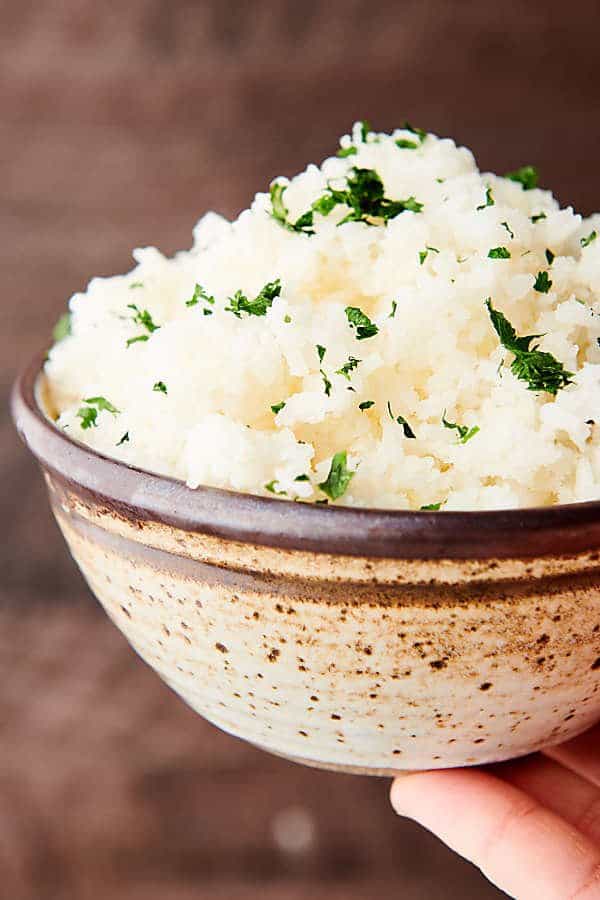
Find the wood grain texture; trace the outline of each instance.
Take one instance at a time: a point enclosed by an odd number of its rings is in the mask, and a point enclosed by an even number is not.
[[[574,11],[559,2],[392,0],[259,0],[255,2],[160,0],[95,3],[91,0],[0,0],[0,260],[4,296],[0,305],[0,388],[4,400],[15,372],[41,345],[69,295],[94,275],[126,270],[132,246],[153,243],[168,252],[189,244],[192,224],[206,207],[233,215],[276,174],[289,173],[325,155],[354,118],[369,117],[377,128],[392,127],[404,118],[472,145],[483,167],[504,171],[534,161],[562,200],[587,212],[600,207],[600,119],[597,114],[597,2],[581,0]],[[14,900],[252,898],[482,898],[497,896],[473,871],[389,811],[384,784],[303,770],[254,751],[213,730],[185,708],[134,658],[112,626],[98,615],[53,526],[36,468],[17,442],[3,401],[0,423],[2,474],[1,511],[9,527],[1,544],[0,718],[4,726],[0,746],[3,891]],[[273,822],[283,809],[300,805],[309,811],[318,837],[304,855],[286,854],[273,841]]]

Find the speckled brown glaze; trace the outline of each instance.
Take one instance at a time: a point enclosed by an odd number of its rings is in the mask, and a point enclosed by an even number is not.
[[[416,513],[317,507],[205,488],[193,491],[173,479],[147,473],[106,458],[66,437],[43,414],[36,398],[43,395],[38,359],[14,388],[13,410],[17,427],[44,469],[53,510],[73,555],[98,599],[138,653],[196,710],[223,729],[274,752],[310,765],[368,774],[499,761],[565,740],[600,719],[600,503],[504,512]]]

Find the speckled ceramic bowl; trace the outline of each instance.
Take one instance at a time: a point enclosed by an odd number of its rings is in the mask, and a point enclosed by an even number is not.
[[[388,774],[394,771],[493,762],[524,754],[582,732],[600,718],[600,503],[499,512],[421,513],[319,507],[206,488],[191,491],[183,483],[110,460],[66,437],[43,413],[43,382],[39,358],[14,387],[13,410],[18,430],[42,466],[54,513],[71,551],[95,595],[135,649],[185,701],[214,724],[265,749],[311,765],[359,773]]]

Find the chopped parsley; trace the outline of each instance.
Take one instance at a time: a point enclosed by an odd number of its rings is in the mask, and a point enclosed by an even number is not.
[[[540,221],[546,219],[547,217],[546,213],[543,211],[530,217],[530,221],[534,224],[535,224]]]
[[[136,282],[132,282],[129,286],[129,289],[139,289],[144,287],[144,286],[143,282],[138,281],[134,281]]]
[[[347,468],[347,451],[340,451],[334,455],[332,459],[329,473],[325,481],[319,483],[319,487],[331,500],[336,500],[345,493],[355,473]]]
[[[424,505],[420,507],[420,511],[440,511],[441,507],[446,501],[440,501],[440,502]]]
[[[297,476],[294,479],[295,482],[309,482],[310,480],[309,476],[306,474],[301,474]]]
[[[510,180],[521,184],[524,190],[531,190],[537,187],[539,178],[538,170],[534,166],[526,165],[514,171],[507,173],[504,177]]]
[[[351,144],[351,145],[344,147],[340,147],[337,152],[337,156],[341,158],[346,158],[357,154],[358,151],[356,146]]]
[[[506,230],[509,234],[511,239],[514,239],[514,233],[507,222],[503,221],[501,224]]]
[[[89,405],[80,407],[76,415],[81,419],[80,427],[85,430],[91,427],[97,427],[97,417],[99,412],[106,411],[114,415],[118,415],[120,411],[109,401],[104,397],[98,396],[96,397],[85,398],[83,402]]]
[[[554,255],[553,251],[548,248],[546,248],[545,253],[546,259],[548,263],[549,267],[553,262],[555,258],[555,253]]]
[[[412,134],[417,138],[419,144],[422,144],[425,140],[427,136],[427,132],[420,128],[413,126],[406,120],[402,126],[401,130],[410,132]],[[400,143],[401,139],[396,141],[398,146],[405,146]],[[413,144],[413,141],[408,141],[407,144]],[[410,149],[414,149],[411,146]]]
[[[286,404],[285,401],[279,401],[281,402],[275,404],[270,407],[272,412],[276,415],[284,408]]]
[[[427,257],[430,252],[439,253],[439,249],[431,246],[426,245],[425,249],[419,252],[420,265],[423,265]]]
[[[499,247],[491,248],[488,253],[488,258],[493,259],[509,259],[511,256],[510,252],[504,245]]]
[[[271,493],[281,496],[286,495],[286,491],[280,491],[275,488],[276,480],[275,478],[268,483],[264,485],[264,488]]]
[[[495,201],[493,195],[492,189],[489,184],[486,188],[485,202],[477,207],[477,212],[491,206],[495,205]]]
[[[166,395],[168,393],[167,391],[167,387],[163,381],[158,381],[154,384],[153,389],[153,391],[162,393]]]
[[[160,326],[157,326],[154,322],[151,315],[147,309],[140,310],[134,303],[126,305],[135,312],[131,320],[144,327],[149,333],[153,333],[154,331],[158,330]]]
[[[60,316],[54,327],[52,334],[54,342],[58,343],[60,341],[71,334],[71,316],[69,312],[66,312]]]
[[[348,307],[344,308],[346,316],[351,328],[356,328],[356,340],[363,340],[375,336],[379,330],[377,325],[371,321],[367,315],[362,312],[358,307]]]
[[[144,334],[128,339],[126,342],[126,347],[128,347],[135,343],[140,342],[145,342],[149,340],[149,335]]]
[[[341,225],[351,221],[362,222],[371,225],[376,224],[376,220],[382,219],[384,223],[405,211],[421,212],[423,205],[412,196],[404,200],[395,201],[385,197],[385,191],[383,183],[377,172],[371,169],[353,167],[346,178],[346,189],[339,189],[329,186],[326,193],[312,204],[312,209],[325,217],[338,205],[345,205],[351,210],[337,225]]]
[[[284,320],[283,320],[285,324],[288,324],[292,322],[292,319],[290,315],[288,314],[287,313],[284,317]]]
[[[330,397],[332,385],[331,382],[324,371],[320,368],[320,373],[322,377],[323,381],[325,394]]]
[[[239,290],[229,299],[230,306],[226,307],[225,310],[233,313],[237,318],[241,318],[242,312],[248,315],[261,316],[265,316],[268,309],[272,306],[273,302],[281,293],[281,283],[279,278],[271,282],[266,283],[259,293],[254,299],[250,300]]]
[[[276,181],[270,186],[270,196],[272,209],[271,214],[272,218],[289,231],[298,232],[310,235],[315,234],[312,228],[313,222],[313,215],[312,210],[307,212],[302,215],[294,222],[289,221],[288,217],[289,213],[282,198],[288,186]]]
[[[123,434],[123,435],[119,441],[117,442],[116,446],[120,446],[127,442],[129,442],[130,438],[129,437],[129,433],[128,431]]]
[[[350,356],[347,361],[340,369],[336,370],[336,374],[342,375],[348,380],[350,380],[350,373],[357,368],[361,360],[354,357]]]
[[[548,293],[553,282],[549,278],[547,271],[541,271],[537,274],[534,286],[534,290],[541,293]]]
[[[368,400],[360,403],[358,408],[362,411],[366,410],[374,406],[376,401]]]
[[[192,297],[186,301],[186,306],[191,307],[197,305],[202,300],[212,305],[216,302],[214,296],[208,294],[204,288],[200,284],[196,283]],[[212,314],[212,310],[204,309],[204,315]]]
[[[502,313],[494,308],[489,297],[486,303],[492,324],[503,346],[515,355],[511,366],[511,370],[517,379],[527,382],[529,391],[544,391],[556,396],[558,390],[572,383],[573,374],[565,369],[562,363],[551,354],[538,349],[538,345],[531,346],[532,342],[543,335],[533,335],[518,337],[514,328]]]
[[[445,417],[445,409],[442,418],[442,422],[445,428],[457,431],[458,437],[458,443],[465,444],[480,431],[479,426],[474,426],[470,428],[468,426],[455,423],[448,421]]]
[[[319,359],[319,362],[322,363],[324,357],[326,352],[326,348],[321,345],[316,345],[316,347]]]
[[[396,313],[397,307],[397,301],[393,299],[391,307],[391,311],[388,317],[389,318],[394,318]]]
[[[398,424],[402,426],[403,430],[404,436],[409,439],[416,439],[416,436],[411,427],[405,418],[401,415],[395,416],[392,410],[390,401],[387,402],[387,407],[390,418]]]
[[[592,242],[596,240],[597,236],[596,230],[592,230],[587,236],[580,239],[580,243],[583,249],[584,248],[588,247]]]

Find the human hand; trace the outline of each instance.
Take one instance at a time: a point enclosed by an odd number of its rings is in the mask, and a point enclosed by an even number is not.
[[[523,900],[600,900],[600,725],[563,745],[523,759],[482,769],[441,770],[403,775],[394,780],[391,791],[391,802],[397,813],[415,820],[434,833],[454,850],[478,866],[487,878],[511,896]]]

